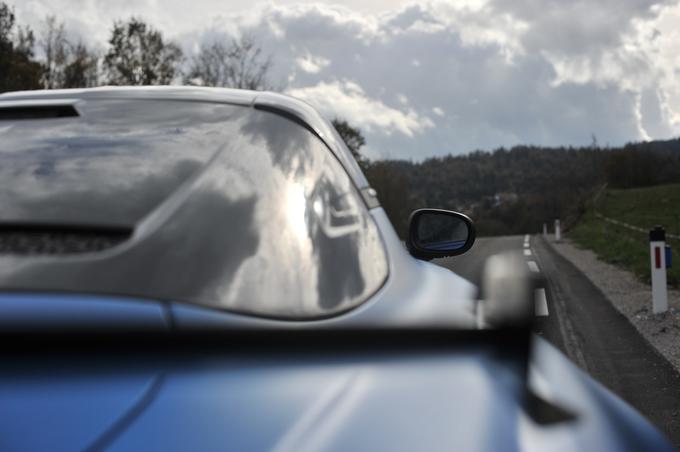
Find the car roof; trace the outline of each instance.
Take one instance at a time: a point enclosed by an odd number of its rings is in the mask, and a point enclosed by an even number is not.
[[[334,154],[349,174],[355,184],[371,207],[377,205],[377,201],[358,165],[335,128],[308,103],[292,97],[278,93],[226,88],[191,86],[104,86],[93,88],[49,90],[16,91],[0,94],[0,108],[11,106],[38,106],[42,104],[75,104],[80,100],[114,99],[145,100],[165,100],[219,103],[246,106],[275,113],[292,119],[318,136]]]

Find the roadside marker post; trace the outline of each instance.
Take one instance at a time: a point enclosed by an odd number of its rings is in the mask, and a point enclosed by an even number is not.
[[[543,223],[543,236],[546,237],[547,237],[548,232],[547,231],[547,224],[545,223]]]
[[[558,219],[556,219],[554,224],[555,230],[555,239],[558,243],[561,239],[560,222],[560,220]]]
[[[661,226],[657,226],[649,232],[651,269],[652,291],[653,310],[654,314],[666,312],[668,308],[667,295],[666,255],[665,236],[665,231]]]

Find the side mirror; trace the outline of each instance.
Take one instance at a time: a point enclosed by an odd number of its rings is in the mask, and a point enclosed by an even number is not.
[[[411,214],[409,222],[409,233],[406,244],[410,254],[419,259],[428,260],[436,258],[459,255],[464,253],[471,248],[475,240],[475,229],[471,219],[465,215],[451,211],[436,209],[418,209]]]

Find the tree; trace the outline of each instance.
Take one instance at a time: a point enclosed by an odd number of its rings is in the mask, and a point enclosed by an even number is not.
[[[334,118],[332,123],[338,133],[345,143],[360,166],[367,167],[368,161],[360,152],[360,148],[365,145],[366,141],[363,135],[359,129],[351,125],[345,120]]]
[[[44,27],[38,44],[42,49],[45,59],[43,64],[44,70],[42,81],[45,88],[48,89],[60,88],[63,84],[63,73],[66,65],[68,46],[64,25],[62,22],[57,22],[56,16],[48,16],[45,20]]]
[[[6,43],[11,42],[12,32],[14,25],[15,18],[12,9],[6,4],[3,1],[0,5],[0,43]]]
[[[34,34],[30,28],[15,27],[15,16],[13,11],[5,2],[0,2],[0,92],[20,90],[40,89],[41,65],[33,59]]]
[[[89,50],[83,42],[71,43],[67,36],[63,23],[57,21],[56,16],[48,16],[45,21],[45,25],[38,43],[44,55],[42,83],[46,89],[72,88],[92,87],[98,85],[98,56]]]
[[[171,42],[164,42],[161,32],[155,29],[138,19],[132,18],[127,22],[115,22],[109,41],[109,49],[104,59],[103,65],[108,77],[108,83],[115,85],[155,85],[171,83],[180,72],[179,66],[182,60],[182,53],[179,47]]]
[[[222,42],[216,41],[211,44],[203,44],[198,54],[194,57],[188,74],[185,79],[185,83],[204,86],[214,86],[255,90],[264,90],[272,89],[267,79],[271,66],[271,58],[264,55],[262,49],[251,36],[242,36],[238,39],[234,39],[228,46]]]
[[[33,59],[34,55],[35,41],[35,37],[33,32],[31,28],[27,26],[17,26],[16,37],[15,50],[19,53],[25,55],[29,59]]]
[[[64,88],[69,88],[90,87],[98,85],[98,63],[99,59],[97,55],[89,50],[81,41],[74,45],[69,45],[69,55],[68,62],[64,68],[62,86]]]

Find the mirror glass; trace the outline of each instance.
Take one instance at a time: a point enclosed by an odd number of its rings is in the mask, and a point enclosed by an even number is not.
[[[420,215],[416,227],[416,232],[415,236],[419,247],[426,250],[439,251],[452,251],[460,249],[464,247],[469,237],[470,232],[468,224],[461,217],[441,212],[427,212]]]

